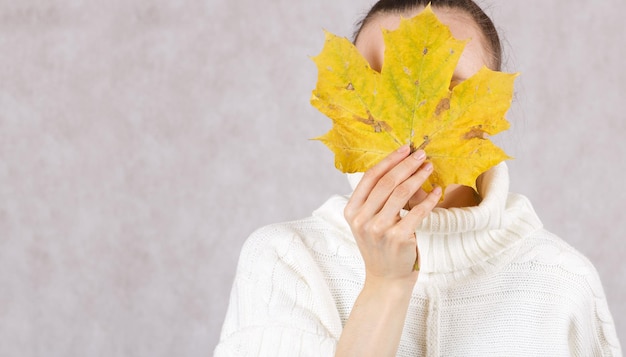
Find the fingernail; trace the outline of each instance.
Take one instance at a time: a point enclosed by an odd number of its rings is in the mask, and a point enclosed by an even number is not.
[[[426,156],[424,150],[419,150],[414,153],[413,152],[413,157],[417,160],[421,160],[425,158]]]
[[[442,191],[440,186],[436,186],[433,190],[432,192],[436,195],[440,195]]]
[[[398,153],[405,153],[409,150],[409,146],[410,145],[406,144],[402,146],[398,149],[397,150]]]
[[[431,172],[433,170],[433,166],[431,162],[427,162],[424,166],[424,170],[428,172]]]

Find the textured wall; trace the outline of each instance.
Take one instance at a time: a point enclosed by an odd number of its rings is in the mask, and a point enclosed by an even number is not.
[[[240,247],[249,233],[260,225],[306,216],[330,195],[349,191],[343,176],[334,170],[330,153],[322,144],[306,140],[327,131],[330,123],[307,103],[317,73],[308,56],[318,54],[323,40],[322,27],[345,36],[372,1],[216,1],[114,0],[95,2],[73,0],[0,0],[0,356],[208,356],[217,342]],[[499,140],[516,159],[510,163],[513,190],[529,195],[546,226],[586,254],[598,268],[622,342],[626,343],[626,243],[622,209],[626,196],[621,184],[626,170],[625,118],[622,107],[626,98],[625,33],[622,21],[626,3],[616,0],[573,5],[569,0],[491,1],[484,1],[506,40],[507,69],[523,72],[517,84],[517,100],[509,116],[514,129]]]

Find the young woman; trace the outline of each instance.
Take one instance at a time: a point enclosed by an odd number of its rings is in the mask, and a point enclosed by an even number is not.
[[[440,189],[427,194],[419,189],[432,170],[423,151],[411,152],[405,145],[360,177],[351,176],[355,189],[350,197],[334,196],[307,219],[264,227],[250,237],[243,249],[220,342],[215,351],[216,356],[601,356],[621,356],[620,347],[597,273],[589,261],[565,242],[546,231],[525,197],[508,192],[509,184],[506,164],[500,164],[482,175],[477,181],[478,195],[470,188],[462,186],[447,187],[444,201],[440,202]],[[456,38],[470,39],[455,70],[453,82],[459,82],[470,77],[484,65],[499,71],[501,61],[500,42],[492,22],[472,0],[380,0],[367,14],[355,36],[356,47],[374,69],[381,70],[384,49],[381,28],[396,29],[402,17],[413,17],[430,2],[439,19],[449,27]],[[417,258],[420,264],[419,272],[412,269]]]

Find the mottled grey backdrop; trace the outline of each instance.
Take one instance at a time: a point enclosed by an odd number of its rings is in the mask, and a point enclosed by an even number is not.
[[[325,133],[331,123],[307,103],[317,75],[310,57],[321,50],[324,28],[345,36],[373,0],[258,1],[74,0],[0,0],[0,356],[210,356],[217,341],[240,248],[249,233],[261,225],[306,216],[332,193],[348,193],[346,179],[333,168],[331,152],[321,144],[307,139]],[[623,23],[626,5],[622,0],[607,0],[593,3],[564,0],[494,1],[483,1],[504,36],[507,70],[523,72],[517,83],[517,99],[509,116],[514,129],[498,140],[517,159],[511,162],[512,190],[528,194],[547,227],[586,254],[598,268],[622,342],[626,342],[626,229],[624,179],[625,173],[626,32]]]

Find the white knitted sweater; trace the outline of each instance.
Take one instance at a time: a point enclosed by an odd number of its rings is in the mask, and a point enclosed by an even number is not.
[[[621,356],[621,350],[599,278],[594,268],[586,258],[559,238],[545,231],[526,197],[508,193],[509,180],[506,165],[500,164],[482,176],[477,185],[483,200],[478,207],[451,209],[435,209],[423,222],[417,233],[422,265],[418,281],[414,288],[397,356]],[[335,195],[307,219],[264,227],[252,234],[242,251],[220,342],[215,350],[215,356],[333,356],[338,338],[364,282],[364,263],[342,212],[348,198]]]

